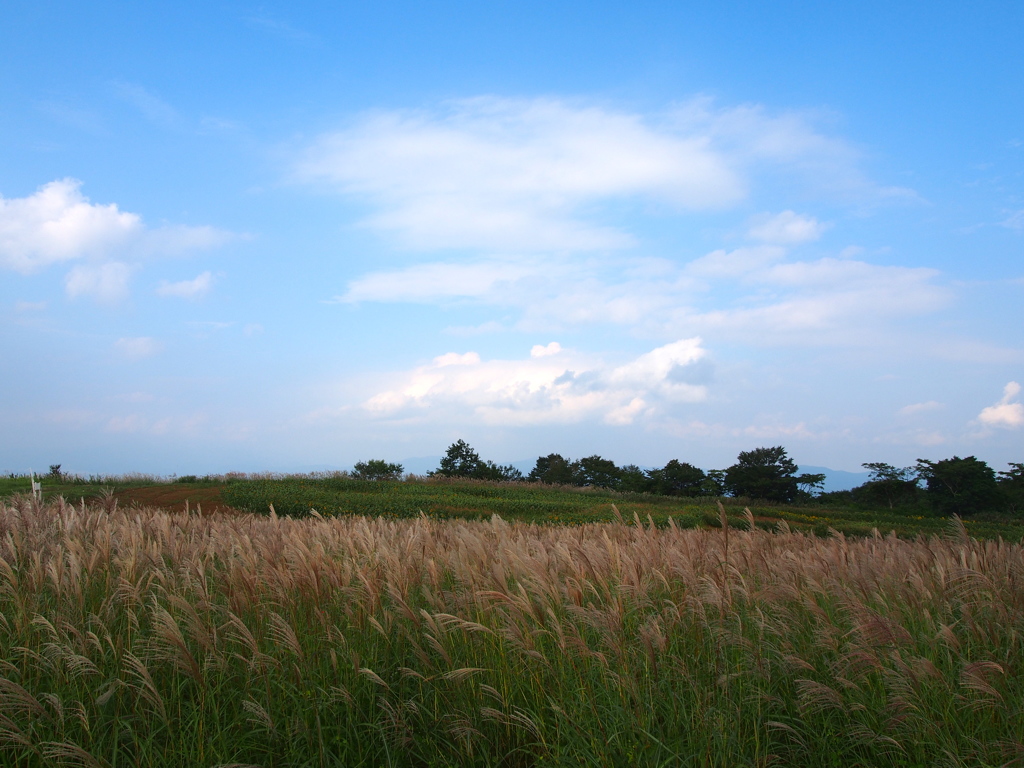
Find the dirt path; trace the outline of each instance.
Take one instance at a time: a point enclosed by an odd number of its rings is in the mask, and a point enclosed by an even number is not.
[[[184,512],[187,504],[190,511],[195,512],[200,509],[203,514],[218,512],[239,514],[238,510],[231,507],[224,502],[221,495],[224,486],[193,486],[186,484],[170,484],[127,488],[118,490],[115,494],[120,506],[133,506],[156,507],[176,512]]]

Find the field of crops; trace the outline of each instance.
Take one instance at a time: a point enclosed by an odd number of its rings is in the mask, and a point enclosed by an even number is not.
[[[600,489],[580,489],[533,483],[507,483],[438,479],[391,482],[360,481],[344,478],[279,478],[236,481],[225,486],[221,494],[226,503],[237,509],[266,515],[272,505],[277,513],[300,517],[314,512],[327,516],[351,514],[400,519],[424,516],[434,519],[488,519],[493,515],[528,522],[570,524],[618,521],[620,515],[663,526],[671,519],[677,527],[719,526],[718,499],[705,497],[691,498],[621,493]],[[830,529],[850,535],[870,535],[874,529],[910,537],[919,533],[940,534],[948,528],[948,519],[939,516],[909,515],[899,510],[817,506],[812,503],[780,506],[729,498],[723,499],[733,526],[745,527],[744,509],[750,509],[759,525],[773,529],[782,520],[794,529],[828,535]],[[973,536],[1020,541],[1024,535],[1024,519],[966,519],[965,524]]]
[[[20,496],[0,506],[0,764],[111,766],[629,766],[633,765],[996,766],[1024,761],[1024,552],[1019,544],[972,539],[962,527],[932,538],[814,536],[782,530],[659,527],[619,522],[569,526],[483,521],[229,514],[197,515],[54,502],[42,508]]]
[[[411,519],[425,516],[431,519],[488,520],[494,513],[507,520],[556,524],[576,524],[638,519],[664,527],[669,521],[681,528],[719,526],[718,498],[706,497],[691,498],[617,492],[598,488],[579,488],[520,482],[494,482],[437,478],[410,479],[402,482],[362,481],[343,476],[256,476],[232,475],[179,482],[140,476],[96,478],[87,483],[73,478],[43,479],[44,497],[52,501],[60,497],[73,504],[82,499],[108,505],[115,499],[122,506],[150,506],[173,510],[234,510],[267,515],[272,507],[280,515],[303,517],[316,513],[322,516],[361,515],[391,519]],[[856,536],[895,532],[902,537],[942,534],[949,527],[948,519],[921,509],[905,510],[882,507],[863,508],[811,502],[785,505],[769,504],[755,500],[722,498],[732,525],[745,527],[744,510],[750,508],[758,526],[772,530],[783,520],[792,529],[827,536],[833,531]],[[1024,518],[1012,515],[980,515],[963,520],[971,536],[1019,542],[1024,538]],[[29,491],[29,478],[0,478],[0,498]]]

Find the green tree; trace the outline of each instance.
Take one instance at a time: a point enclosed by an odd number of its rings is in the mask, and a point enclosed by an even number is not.
[[[900,504],[912,502],[917,498],[919,491],[917,473],[914,467],[898,468],[883,462],[862,463],[862,466],[871,473],[868,481],[855,489],[854,498],[861,498],[876,503],[884,503],[891,509]]]
[[[1024,463],[1011,463],[1008,470],[999,472],[997,481],[1010,511],[1019,514],[1024,512]]]
[[[608,488],[617,488],[621,480],[619,469],[611,460],[604,459],[598,455],[593,455],[574,462],[571,466],[574,484],[581,486],[594,486]]]
[[[702,495],[720,497],[726,495],[726,471],[714,469],[707,472],[704,482],[702,484]]]
[[[433,476],[458,477],[497,481],[505,481],[520,480],[524,477],[519,470],[511,465],[498,465],[491,461],[485,461],[480,458],[479,454],[464,441],[460,439],[448,447],[438,469],[427,474]]]
[[[621,491],[637,493],[655,492],[654,485],[648,474],[637,465],[631,464],[619,468],[620,479],[618,489]]]
[[[966,516],[982,511],[990,511],[1001,507],[1003,499],[994,471],[986,463],[971,456],[964,458],[954,457],[936,462],[921,459],[917,459],[917,473],[926,482],[926,496],[931,504],[940,514]]]
[[[483,464],[472,477],[488,480],[497,481],[515,481],[524,479],[522,472],[511,464],[505,465],[498,465],[489,460],[482,463]]]
[[[383,460],[376,459],[367,461],[355,463],[352,475],[355,479],[376,481],[385,480],[396,480],[400,478],[404,469],[401,463],[390,463]]]
[[[800,493],[809,496],[813,496],[815,491],[821,492],[827,475],[820,473],[805,473],[796,477],[797,485]]]
[[[555,453],[546,456],[538,457],[535,466],[526,478],[531,481],[552,484],[572,485],[573,481],[571,462],[559,454]]]
[[[428,474],[439,475],[447,477],[475,477],[486,465],[476,451],[463,440],[459,439],[448,447],[444,456],[440,462],[439,468]]]
[[[743,452],[738,455],[736,463],[725,470],[725,489],[731,496],[741,496],[779,502],[792,502],[797,496],[798,491],[797,464],[788,456],[784,447],[778,446],[769,448],[759,448]]]
[[[705,495],[706,491],[707,475],[703,470],[688,463],[672,459],[661,469],[652,470],[648,473],[655,492],[663,495],[691,497]]]

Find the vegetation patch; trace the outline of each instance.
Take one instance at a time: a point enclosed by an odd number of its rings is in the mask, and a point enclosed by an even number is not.
[[[488,521],[176,514],[55,502],[43,507],[20,495],[0,509],[0,764],[16,766],[580,766],[748,765],[865,766],[1002,766],[1024,760],[1024,570],[1022,545],[973,539],[956,523],[943,535],[906,540],[895,536],[827,537],[759,530],[751,514],[740,532],[720,513],[717,528],[685,529],[623,522],[560,526]]]

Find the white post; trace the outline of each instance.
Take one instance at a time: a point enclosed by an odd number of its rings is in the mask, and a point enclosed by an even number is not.
[[[32,495],[34,500],[41,504],[42,502],[42,495],[41,482],[38,482],[35,480],[34,473],[31,473],[31,479]]]

